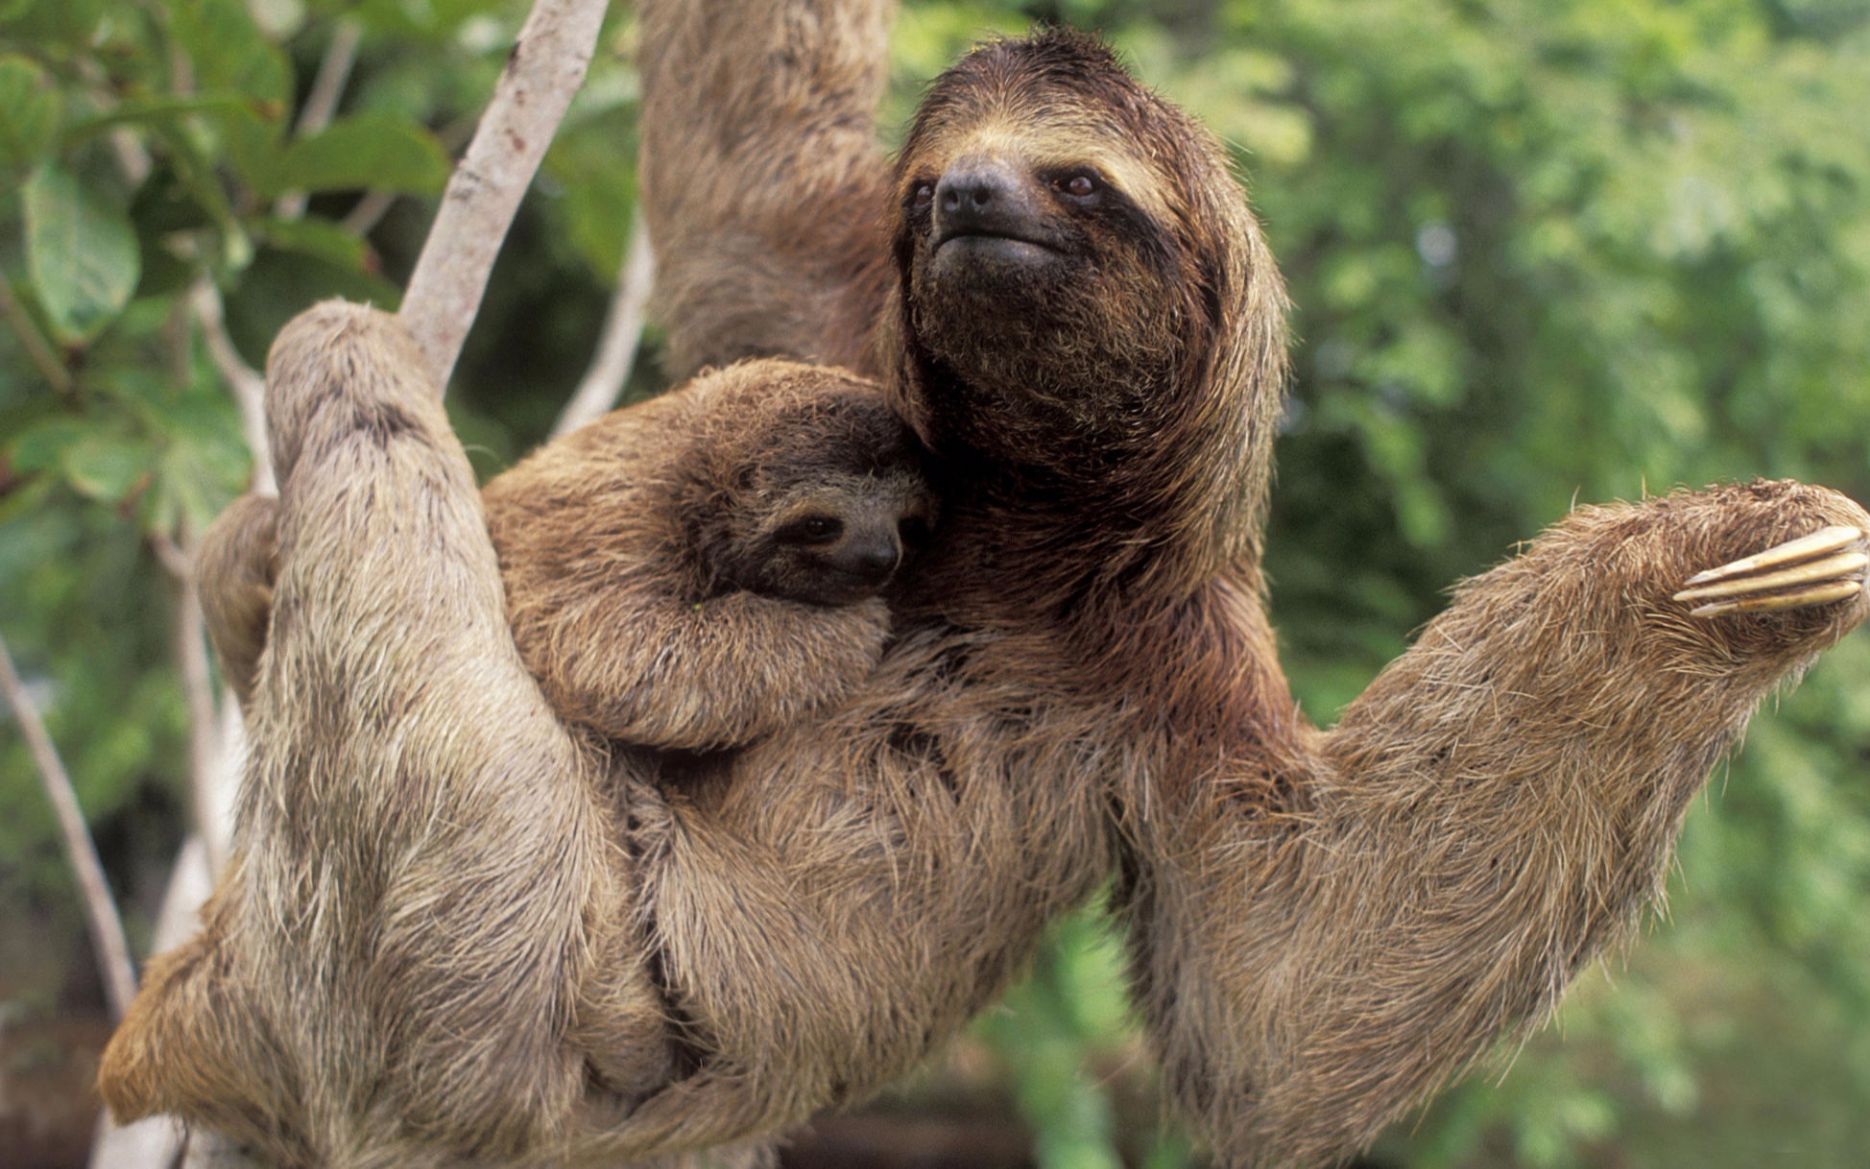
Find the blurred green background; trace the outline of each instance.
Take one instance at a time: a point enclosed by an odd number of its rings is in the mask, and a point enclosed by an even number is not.
[[[1071,0],[1025,4],[908,2],[897,25],[886,133],[898,133],[923,82],[980,36],[1048,18],[1106,31],[1145,79],[1199,114],[1232,149],[1293,289],[1296,357],[1268,554],[1285,662],[1309,714],[1326,722],[1440,605],[1449,584],[1496,561],[1572,505],[1724,479],[1794,475],[1870,500],[1870,2],[1854,0]],[[187,541],[246,481],[240,421],[189,307],[188,289],[205,276],[226,296],[229,332],[252,364],[289,314],[333,293],[393,306],[446,174],[499,70],[524,6],[504,0],[0,0],[0,624],[67,760],[140,953],[188,812],[186,708],[174,658],[176,588],[154,548]],[[1370,1163],[1396,1167],[1866,1166],[1870,1154],[1870,640],[1858,634],[1763,718],[1688,820],[1666,918],[1633,951],[1580,978],[1556,1023],[1380,1142]],[[1201,1153],[1160,1113],[1108,934],[1090,911],[1059,928],[1028,981],[926,1070],[854,1118],[825,1122],[788,1155],[793,1164],[1037,1165],[1050,1169],[1200,1165]],[[483,476],[540,440],[587,362],[633,222],[636,100],[632,10],[616,4],[588,81],[510,238],[449,404]],[[0,735],[0,1139],[47,1164],[79,1163],[90,1122],[83,1086],[107,1021],[69,870],[24,745],[10,724]],[[293,129],[320,62],[346,20],[362,37],[335,122],[308,136]],[[630,391],[659,389],[653,329]],[[303,217],[281,195],[310,192]]]

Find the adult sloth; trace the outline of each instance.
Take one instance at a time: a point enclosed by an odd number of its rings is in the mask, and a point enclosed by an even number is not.
[[[677,305],[677,353],[735,356],[694,342],[848,357],[869,334],[864,305],[882,305],[871,352],[936,461],[944,518],[921,571],[895,602],[897,633],[868,686],[836,711],[724,759],[681,761],[684,783],[656,786],[653,759],[603,759],[547,720],[500,624],[499,583],[461,457],[387,322],[326,310],[282,339],[270,405],[284,450],[279,592],[258,688],[240,871],[199,951],[159,971],[106,1062],[105,1090],[120,1112],[172,1107],[266,1140],[280,1155],[349,1165],[645,1156],[763,1137],[879,1086],[953,1032],[1011,978],[1046,923],[1118,873],[1139,995],[1177,1096],[1231,1164],[1307,1164],[1343,1156],[1508,1030],[1535,1018],[1653,892],[1683,807],[1765,692],[1862,619],[1863,511],[1834,493],[1782,483],[1731,488],[1577,513],[1474,582],[1327,735],[1304,725],[1281,678],[1261,601],[1258,544],[1284,360],[1279,279],[1213,141],[1084,37],[1056,31],[979,49],[934,84],[891,178],[866,171],[873,65],[852,66],[850,32],[880,28],[871,2],[731,7],[669,2],[645,10],[651,128],[686,133],[684,162],[650,139],[649,192]],[[1817,533],[1727,589],[1767,611],[1692,613],[1672,595],[1692,572]],[[193,992],[242,1021],[218,1050],[170,1042]],[[644,1036],[643,977],[651,975],[675,1024],[665,1051]],[[893,224],[849,212],[887,181]],[[700,59],[700,26],[729,39]],[[597,844],[607,818],[629,849]]]
[[[675,371],[765,352],[837,361],[883,374],[938,462],[945,508],[939,548],[898,610],[906,633],[877,706],[849,712],[937,763],[933,776],[986,809],[960,875],[942,866],[910,944],[936,957],[915,972],[928,989],[896,1007],[979,1002],[1037,918],[1097,881],[1104,847],[1116,850],[1137,995],[1176,1096],[1230,1164],[1303,1165],[1341,1158],[1511,1030],[1541,1018],[1578,968],[1624,930],[1658,889],[1684,808],[1765,692],[1863,619],[1863,509],[1832,492],[1780,482],[1577,511],[1509,563],[1463,586],[1453,604],[1325,735],[1303,724],[1280,673],[1262,603],[1259,547],[1284,368],[1283,287],[1255,223],[1210,136],[1127,77],[1093,41],[1062,31],[979,49],[932,86],[892,171],[877,152],[871,114],[883,82],[888,0],[647,0],[643,9],[645,203],[659,247],[658,293]],[[1700,569],[1836,525],[1807,546],[1679,601],[1672,594]],[[933,800],[904,811],[905,857],[950,855],[948,810]],[[930,771],[895,778],[903,754],[851,754],[846,772],[891,793],[921,791]],[[872,1032],[855,1067],[915,1046],[912,1012],[905,1027]],[[778,768],[738,790],[750,808],[780,784]],[[865,979],[899,972],[845,950]],[[742,767],[802,750],[811,731]]]

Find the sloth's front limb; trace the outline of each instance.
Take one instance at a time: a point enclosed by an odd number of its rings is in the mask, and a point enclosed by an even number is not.
[[[528,1151],[557,1137],[588,1086],[586,1060],[574,1037],[615,930],[628,928],[615,825],[596,794],[598,761],[557,720],[522,665],[507,623],[504,591],[471,470],[413,345],[393,316],[330,303],[305,312],[282,331],[270,359],[267,409],[281,481],[278,564],[271,631],[252,710],[253,746],[241,805],[254,951],[283,989],[280,1013],[312,1075],[362,1085],[392,1106],[407,1130],[456,1149]],[[662,1033],[652,996],[638,1021],[644,1052],[655,1053]]]
[[[703,368],[753,356],[782,356],[864,370],[869,336],[888,282],[888,165],[876,135],[875,112],[887,78],[887,43],[895,0],[645,0],[640,13],[642,207],[650,226],[657,259],[655,313],[666,330],[665,369],[679,381]]]
[[[626,571],[614,573],[601,593],[540,590],[516,594],[512,621],[524,656],[556,713],[565,721],[589,727],[616,741],[661,749],[709,751],[741,747],[830,708],[853,691],[874,671],[889,629],[888,609],[880,598],[829,608],[738,591],[696,603],[666,591],[667,574],[651,571],[632,581]]]
[[[112,1045],[143,1056],[123,1072],[151,1068],[162,1093],[114,1092],[106,1066],[105,1095],[137,1109],[168,1109],[302,1161],[423,1165],[479,1157],[520,1157],[555,1148],[592,1087],[585,1034],[641,1061],[607,1057],[595,1078],[617,1093],[656,1087],[665,1070],[658,1000],[624,993],[627,978],[644,972],[627,943],[626,867],[614,844],[617,829],[595,795],[598,761],[558,723],[521,665],[506,623],[502,587],[472,476],[412,342],[392,316],[332,303],[301,314],[280,334],[269,364],[267,409],[281,481],[271,623],[248,711],[251,742],[235,840],[242,862],[223,884],[209,930],[190,945],[195,959],[144,990],[165,1002],[142,1004]],[[237,1006],[254,1021],[242,1049],[205,1051],[189,1011]]]
[[[1695,574],[1672,599],[1696,604],[1690,615],[1710,619],[1732,613],[1761,613],[1814,607],[1852,599],[1864,591],[1870,531],[1853,525],[1834,525],[1722,566]]]
[[[1213,1135],[1224,1162],[1244,1165],[1321,1166],[1348,1155],[1491,1048],[1544,1017],[1578,969],[1621,937],[1658,894],[1686,804],[1740,735],[1757,704],[1870,613],[1858,559],[1870,515],[1837,493],[1790,483],[1756,483],[1575,512],[1533,541],[1520,556],[1461,586],[1448,610],[1349,707],[1335,729],[1247,750],[1187,796],[1161,789],[1139,834],[1131,908],[1142,1002],[1179,1098]],[[1771,596],[1780,607],[1701,613],[1707,598],[1675,596],[1714,565],[1713,581],[1750,580],[1742,599]],[[1270,775],[1289,801],[1270,810],[1241,801]]]

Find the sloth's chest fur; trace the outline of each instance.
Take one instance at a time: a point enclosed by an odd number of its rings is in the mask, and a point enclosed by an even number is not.
[[[772,1119],[834,1099],[860,1097],[899,1074],[991,1000],[1018,971],[1049,920],[1089,896],[1114,867],[1107,803],[1113,773],[1135,767],[1118,710],[1087,698],[1049,691],[999,666],[1020,653],[999,637],[935,627],[909,634],[890,649],[871,684],[842,710],[756,746],[739,759],[730,776],[669,797],[675,830],[655,882],[655,915],[674,999],[735,1078],[721,1089],[763,1098],[742,1102]],[[784,1068],[784,1082],[761,1083],[763,1071]]]

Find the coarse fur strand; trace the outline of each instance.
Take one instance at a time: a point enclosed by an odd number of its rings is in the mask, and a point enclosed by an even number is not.
[[[875,304],[870,362],[929,449],[943,517],[922,565],[894,598],[894,630],[874,673],[848,697],[732,756],[662,760],[619,753],[596,781],[551,725],[497,759],[524,782],[490,797],[482,706],[536,693],[515,662],[478,691],[436,684],[381,637],[431,638],[442,664],[472,641],[504,663],[480,606],[498,585],[485,537],[460,524],[443,543],[400,540],[393,564],[371,553],[378,514],[333,515],[315,549],[283,541],[272,637],[305,641],[288,661],[269,648],[257,700],[270,750],[347,753],[306,788],[421,783],[486,815],[448,822],[471,856],[531,849],[496,871],[506,892],[493,896],[457,866],[444,870],[487,908],[527,902],[548,853],[579,914],[539,905],[525,930],[488,943],[542,948],[515,1010],[487,1020],[447,993],[479,957],[434,923],[399,934],[428,965],[399,967],[406,994],[429,989],[379,1061],[429,1057],[468,1083],[451,1119],[412,1092],[414,1126],[314,1085],[311,1105],[283,1092],[264,1121],[315,1130],[342,1116],[351,1149],[426,1151],[480,1133],[514,1148],[512,1159],[637,1157],[746,1141],[863,1096],[920,1059],[1005,987],[1047,923],[1117,873],[1137,996],[1178,1106],[1202,1129],[1223,1164],[1324,1165],[1350,1153],[1505,1035],[1537,1021],[1581,963],[1625,931],[1654,889],[1689,797],[1764,695],[1866,616],[1863,597],[1801,612],[1696,619],[1669,597],[1694,572],[1831,524],[1866,527],[1863,509],[1823,488],[1762,482],[1576,512],[1467,585],[1328,734],[1298,714],[1280,671],[1265,611],[1257,553],[1283,371],[1283,294],[1275,270],[1214,142],[1133,80],[1093,40],[1063,31],[996,43],[939,78],[924,103],[892,177],[854,145],[814,173],[810,145],[836,126],[840,143],[870,135],[876,1],[649,4],[645,43],[677,44],[679,59],[646,70],[648,108],[730,107],[748,77],[789,96],[761,107],[756,148],[719,133],[680,144],[700,201],[647,182],[652,221],[707,224],[741,213],[703,203],[755,191],[765,210],[714,247],[708,229],[661,247],[665,278],[707,288],[751,250],[839,257],[851,302]],[[401,815],[305,818],[303,839],[247,847],[247,864],[272,872],[275,914],[316,921],[322,888],[356,889],[376,911],[350,927],[411,920],[368,870],[399,853]],[[616,1016],[627,1023],[628,992],[646,981],[668,1014],[642,1051],[674,1052],[645,1095],[601,1086],[568,1103],[559,1076],[564,1049],[624,1062],[629,1028],[600,1034],[542,1021],[558,1001],[611,1001],[569,986],[603,972],[618,986]],[[675,353],[707,353],[711,337],[812,357],[849,349],[851,316],[827,311],[819,342],[782,279],[750,278],[728,308],[702,297],[669,323]],[[405,592],[394,636],[386,621],[327,645],[284,622],[288,581],[368,570]],[[1007,235],[959,236],[936,193],[951,176],[989,173],[1023,210]],[[886,293],[866,286],[871,261],[851,250],[853,218],[820,218],[823,191],[877,189]],[[342,996],[374,982],[301,983],[294,1008],[343,1020],[382,1006]],[[237,1062],[318,1068],[347,1052],[295,1033]],[[355,860],[333,882],[284,882],[307,847]],[[350,976],[346,934],[294,938],[319,968]],[[367,495],[392,468],[336,465],[323,488]],[[441,596],[416,565],[472,564],[473,586]],[[226,1104],[225,1085],[190,1079],[210,1124],[256,1105]],[[530,1055],[531,1067],[486,1069],[464,1035]],[[435,507],[467,508],[471,486],[423,484]],[[412,757],[403,736],[459,736],[446,750]],[[151,1043],[142,1001],[118,1043]],[[730,29],[784,27],[784,51]],[[269,798],[292,806],[295,794],[255,763]],[[253,936],[204,957],[240,966]],[[590,846],[585,827],[611,817],[608,852]],[[1076,167],[1096,176],[1091,198],[1065,180]],[[144,992],[185,1003],[175,978]],[[576,881],[592,854],[608,876]]]

